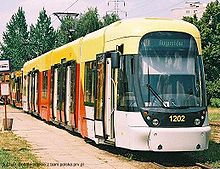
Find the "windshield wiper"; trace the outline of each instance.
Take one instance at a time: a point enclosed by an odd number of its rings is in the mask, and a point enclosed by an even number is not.
[[[168,107],[164,100],[159,96],[157,92],[153,89],[149,83],[148,82],[147,87],[157,99],[161,104],[163,107]]]
[[[161,103],[162,107],[168,107],[164,100],[160,97],[156,91],[151,87],[150,82],[150,70],[148,65],[148,81],[147,86],[148,90],[150,90],[160,103]],[[149,99],[148,103],[150,100],[150,96],[148,91],[148,101]]]

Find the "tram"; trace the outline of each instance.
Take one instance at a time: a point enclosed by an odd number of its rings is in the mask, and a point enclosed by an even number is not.
[[[34,114],[45,120],[61,125],[80,134],[84,137],[92,140],[99,144],[110,144],[115,146],[133,150],[164,152],[175,151],[200,151],[208,148],[210,129],[208,119],[203,62],[202,63],[201,39],[198,29],[191,24],[183,21],[169,19],[147,18],[137,18],[118,21],[110,25],[42,55],[25,63],[23,67],[23,91],[22,102],[23,110]]]
[[[9,101],[10,99],[10,104],[18,108],[22,108],[22,71],[16,71],[12,73],[11,73],[9,78],[10,88],[11,93],[10,94]]]

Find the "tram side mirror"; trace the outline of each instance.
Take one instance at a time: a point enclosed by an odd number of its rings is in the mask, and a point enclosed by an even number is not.
[[[120,56],[119,52],[112,52],[110,53],[111,57],[111,65],[113,69],[119,68],[120,66]]]

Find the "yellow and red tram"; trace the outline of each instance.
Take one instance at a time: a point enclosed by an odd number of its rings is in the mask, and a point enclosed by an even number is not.
[[[75,131],[99,144],[112,144],[116,146],[134,150],[155,151],[198,151],[207,149],[210,130],[208,123],[208,117],[203,66],[201,56],[201,41],[199,32],[196,27],[186,22],[168,19],[142,18],[136,19],[121,20],[56,49],[25,63],[23,69],[23,110],[33,113],[45,120],[60,124],[67,128]]]

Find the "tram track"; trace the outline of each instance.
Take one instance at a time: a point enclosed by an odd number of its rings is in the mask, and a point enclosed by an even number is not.
[[[218,169],[206,164],[205,165],[205,161],[194,155],[189,152],[179,153],[158,153],[152,152],[134,151],[118,148],[113,147],[104,145],[100,146],[101,145],[97,146],[102,149],[118,156],[119,155],[123,157],[124,157],[130,161],[132,161],[140,167],[137,167],[141,169],[144,168],[149,168],[149,166],[155,166],[152,168],[159,169],[178,169]]]
[[[154,162],[152,163],[161,169],[166,169],[168,168],[158,163]]]
[[[217,169],[215,168],[214,168],[208,165],[200,163],[195,163],[195,166],[200,168],[201,169]],[[167,169],[171,167],[167,167],[163,165],[156,162],[152,162],[153,164],[161,169]],[[193,168],[194,168],[194,166],[190,166]]]
[[[200,159],[197,158],[190,155],[192,154],[184,153],[179,154],[175,153],[165,153],[165,155],[157,154],[152,153],[151,156],[152,158],[147,160],[146,162],[151,162],[156,168],[163,169],[168,169],[172,168],[172,169],[176,168],[181,169],[218,169],[210,165],[204,163],[198,160]],[[139,156],[140,159],[135,159],[135,160],[145,161],[142,159],[143,160],[139,160],[145,156],[144,154],[143,154]],[[184,158],[184,162],[183,160]]]
[[[209,122],[209,125],[212,126],[220,127],[220,123],[218,122]]]
[[[196,163],[194,164],[202,169],[216,169],[212,167],[201,163]]]

